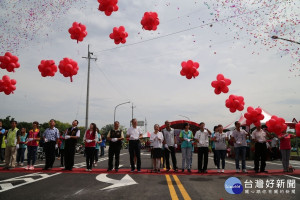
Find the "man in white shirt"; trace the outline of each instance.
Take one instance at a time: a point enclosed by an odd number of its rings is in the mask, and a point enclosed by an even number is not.
[[[164,136],[164,143],[165,151],[164,149],[165,154],[166,166],[167,171],[171,170],[170,169],[170,163],[169,161],[170,153],[171,155],[173,166],[174,171],[178,171],[177,165],[176,154],[177,142],[175,134],[175,130],[170,127],[170,123],[169,121],[165,121],[165,124],[166,128],[162,130],[162,132]]]
[[[240,171],[239,158],[241,154],[242,160],[242,169],[244,173],[247,173],[246,166],[246,157],[247,139],[248,134],[245,130],[241,129],[241,125],[240,122],[236,121],[235,124],[236,129],[232,132],[231,138],[234,143],[235,157],[236,168],[236,172],[239,173]]]
[[[194,138],[197,142],[198,152],[198,173],[207,173],[208,158],[208,154],[209,138],[211,134],[211,130],[210,132],[206,127],[205,129],[205,124],[206,123],[202,122],[198,125],[200,125],[200,130],[197,131],[194,137]],[[204,164],[203,161],[203,156],[204,158]],[[202,165],[203,162],[203,167]]]
[[[259,125],[258,127],[257,125],[256,130],[253,131],[252,135],[252,139],[255,143],[255,152],[254,165],[255,165],[254,169],[257,174],[259,171],[259,162],[261,159],[260,172],[267,173],[267,171],[265,171],[266,163],[267,146],[266,141],[267,143],[266,133],[264,130],[263,131]]]
[[[143,134],[142,134],[141,130],[137,127],[137,119],[132,119],[132,127],[131,127],[127,130],[127,134],[126,137],[129,138],[129,150],[130,156],[131,172],[134,172],[135,168],[134,161],[134,156],[136,156],[137,160],[137,171],[139,172],[141,171],[141,167],[140,148],[140,139],[141,139]]]

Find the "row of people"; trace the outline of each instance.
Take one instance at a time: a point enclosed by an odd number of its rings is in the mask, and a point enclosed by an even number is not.
[[[60,140],[64,141],[64,170],[72,170],[74,165],[75,148],[77,141],[80,137],[80,131],[78,127],[78,121],[74,120],[71,127],[65,131],[63,135],[59,135],[59,131],[55,126],[55,120],[51,119],[48,127],[41,136],[38,126],[38,122],[33,122],[33,128],[28,134],[22,129],[18,130],[16,121],[11,121],[11,129],[3,133],[2,123],[0,129],[2,137],[6,132],[6,137],[5,142],[6,146],[5,157],[6,164],[4,168],[15,167],[15,162],[16,150],[21,152],[17,155],[22,155],[25,144],[28,149],[27,159],[28,164],[26,169],[34,169],[38,142],[42,138],[44,141],[44,148],[46,159],[44,170],[48,170],[52,168],[55,160],[55,150],[58,146]],[[209,141],[213,141],[213,150],[216,155],[215,164],[219,172],[224,174],[225,166],[225,161],[227,150],[227,141],[231,140],[234,144],[236,169],[236,172],[240,172],[240,155],[242,162],[241,168],[243,172],[247,173],[246,164],[246,148],[247,144],[246,139],[250,134],[243,130],[239,122],[235,122],[235,129],[230,136],[223,132],[223,125],[216,126],[213,133],[205,127],[205,123],[201,122],[199,125],[200,129],[194,136],[188,123],[184,124],[184,129],[180,132],[179,137],[181,142],[182,160],[182,173],[186,169],[191,173],[191,164],[193,143],[196,142],[198,150],[198,173],[207,173]],[[178,171],[176,156],[177,141],[174,129],[171,128],[169,120],[164,123],[166,127],[160,132],[158,123],[154,127],[154,131],[151,135],[150,140],[152,143],[153,170],[159,172],[160,162],[162,156],[165,156],[166,162],[166,170],[170,171],[170,165],[169,158],[171,153],[172,162],[174,171]],[[131,171],[135,171],[135,156],[137,161],[136,169],[139,173],[141,170],[140,141],[143,136],[142,132],[137,126],[137,119],[132,119],[132,126],[127,131],[126,137],[129,139],[129,148]],[[255,143],[255,158],[254,162],[255,166],[255,172],[265,172],[266,163],[267,141],[267,133],[259,127],[256,127],[256,129],[252,134],[252,138]],[[123,132],[119,128],[119,122],[114,122],[114,129],[109,132],[107,136],[109,143],[109,152],[108,171],[113,170],[113,160],[115,157],[115,170],[118,171],[120,153],[124,136]],[[87,171],[91,171],[95,158],[95,153],[97,144],[101,143],[101,138],[98,130],[96,124],[91,123],[89,128],[85,133],[83,138],[85,145],[85,150]],[[288,172],[289,162],[289,155],[291,147],[290,140],[294,135],[285,133],[279,136],[281,153],[284,172]],[[23,162],[25,156],[18,156],[17,162]],[[164,147],[164,155],[162,150]]]
[[[207,173],[209,143],[211,140],[214,154],[214,163],[218,170],[216,171],[224,173],[225,167],[225,160],[227,152],[227,145],[230,140],[234,144],[236,172],[241,172],[247,173],[246,164],[246,158],[247,138],[250,134],[241,128],[241,124],[237,121],[235,124],[235,130],[229,135],[223,132],[223,125],[214,126],[214,133],[205,128],[205,123],[201,122],[199,125],[200,129],[195,135],[189,130],[189,124],[184,124],[184,130],[180,131],[179,137],[181,141],[182,161],[182,172],[186,167],[189,172],[191,164],[193,143],[197,143],[198,153],[198,173]],[[256,173],[263,172],[268,172],[265,170],[266,164],[267,144],[267,133],[258,126],[251,134],[252,139],[255,144],[255,150],[254,169]],[[170,124],[167,120],[165,123],[166,128],[162,131],[165,141],[161,141],[165,148],[165,155],[167,172],[170,168],[169,163],[169,154],[172,155],[173,166],[175,171],[177,171],[177,166],[175,152],[172,148],[177,146],[174,131],[170,126]],[[283,171],[288,173],[291,144],[290,139],[296,136],[292,134],[283,133],[278,137],[280,141],[280,148],[282,156]],[[240,165],[240,156],[242,161],[241,166]],[[169,139],[171,136],[172,140]]]

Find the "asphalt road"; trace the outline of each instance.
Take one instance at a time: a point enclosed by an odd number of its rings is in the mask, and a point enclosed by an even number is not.
[[[159,174],[155,173],[150,173],[151,167],[150,153],[146,151],[142,151],[142,167],[143,169],[141,173],[130,173],[129,155],[127,150],[123,150],[121,153],[120,163],[121,167],[118,173],[114,172],[108,173],[106,172],[108,160],[107,154],[99,159],[98,166],[94,168],[92,172],[85,172],[85,159],[82,154],[75,155],[75,168],[72,173],[61,171],[59,159],[55,161],[54,169],[50,171],[42,171],[41,169],[44,165],[44,161],[38,161],[35,170],[28,172],[21,168],[9,171],[0,170],[0,200],[37,199],[124,199],[149,199],[153,200],[164,199],[201,199],[205,200],[216,199],[256,199],[289,200],[300,199],[300,161],[291,161],[291,163],[296,169],[295,173],[291,174],[281,174],[282,168],[280,160],[267,163],[268,174],[256,174],[251,170],[253,167],[253,161],[247,161],[248,174],[238,174],[234,173],[235,166],[234,160],[230,159],[226,160],[225,174],[218,174],[210,156],[209,160],[208,173],[203,175],[196,173],[197,165],[197,155],[193,154],[193,171],[190,175],[188,172],[183,173],[163,172]],[[239,178],[244,188],[242,194],[231,194],[227,193],[224,187],[224,182],[231,177],[235,177]],[[274,188],[266,188],[266,180],[274,180]],[[181,167],[181,154],[177,152],[178,167]],[[264,188],[256,188],[256,182],[260,182],[264,182]],[[253,182],[252,188],[246,188],[245,182]],[[284,188],[277,188],[277,182],[284,182]],[[293,185],[287,188],[288,179],[294,181]],[[250,194],[246,194],[247,189]],[[272,190],[272,194],[268,193]]]

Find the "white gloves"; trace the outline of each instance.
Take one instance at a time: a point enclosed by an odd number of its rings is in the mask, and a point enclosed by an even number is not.
[[[65,139],[70,139],[71,136],[69,135],[65,135]]]
[[[177,148],[177,144],[174,144],[174,147]]]
[[[16,144],[16,149],[19,149],[19,144]]]
[[[91,143],[93,141],[88,139],[86,141],[87,143]]]
[[[113,142],[117,142],[118,140],[118,138],[111,138],[112,143]]]
[[[55,147],[55,149],[58,149],[58,144],[56,144]]]
[[[166,144],[163,146],[166,148],[168,148],[168,145]]]
[[[48,142],[48,139],[46,138],[43,140],[46,142]]]
[[[7,144],[7,140],[5,138],[5,144]]]
[[[191,140],[187,138],[184,138],[185,141],[190,142]]]
[[[240,145],[241,143],[241,141],[236,141],[236,144]]]
[[[27,138],[27,142],[33,141],[33,138]]]

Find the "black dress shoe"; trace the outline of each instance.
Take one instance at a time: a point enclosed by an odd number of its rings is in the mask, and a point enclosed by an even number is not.
[[[203,170],[203,173],[208,173],[207,170]]]
[[[175,172],[179,172],[178,171],[177,167],[176,169],[174,169]]]
[[[188,172],[191,173],[191,171],[192,170],[188,169]]]
[[[49,168],[44,168],[41,170],[49,170]]]
[[[118,169],[115,169],[115,172],[118,172]]]
[[[255,170],[255,173],[259,173],[259,171],[257,170]]]
[[[107,173],[108,172],[112,171],[112,169],[107,169]]]
[[[182,172],[184,172],[184,169],[182,169]]]

